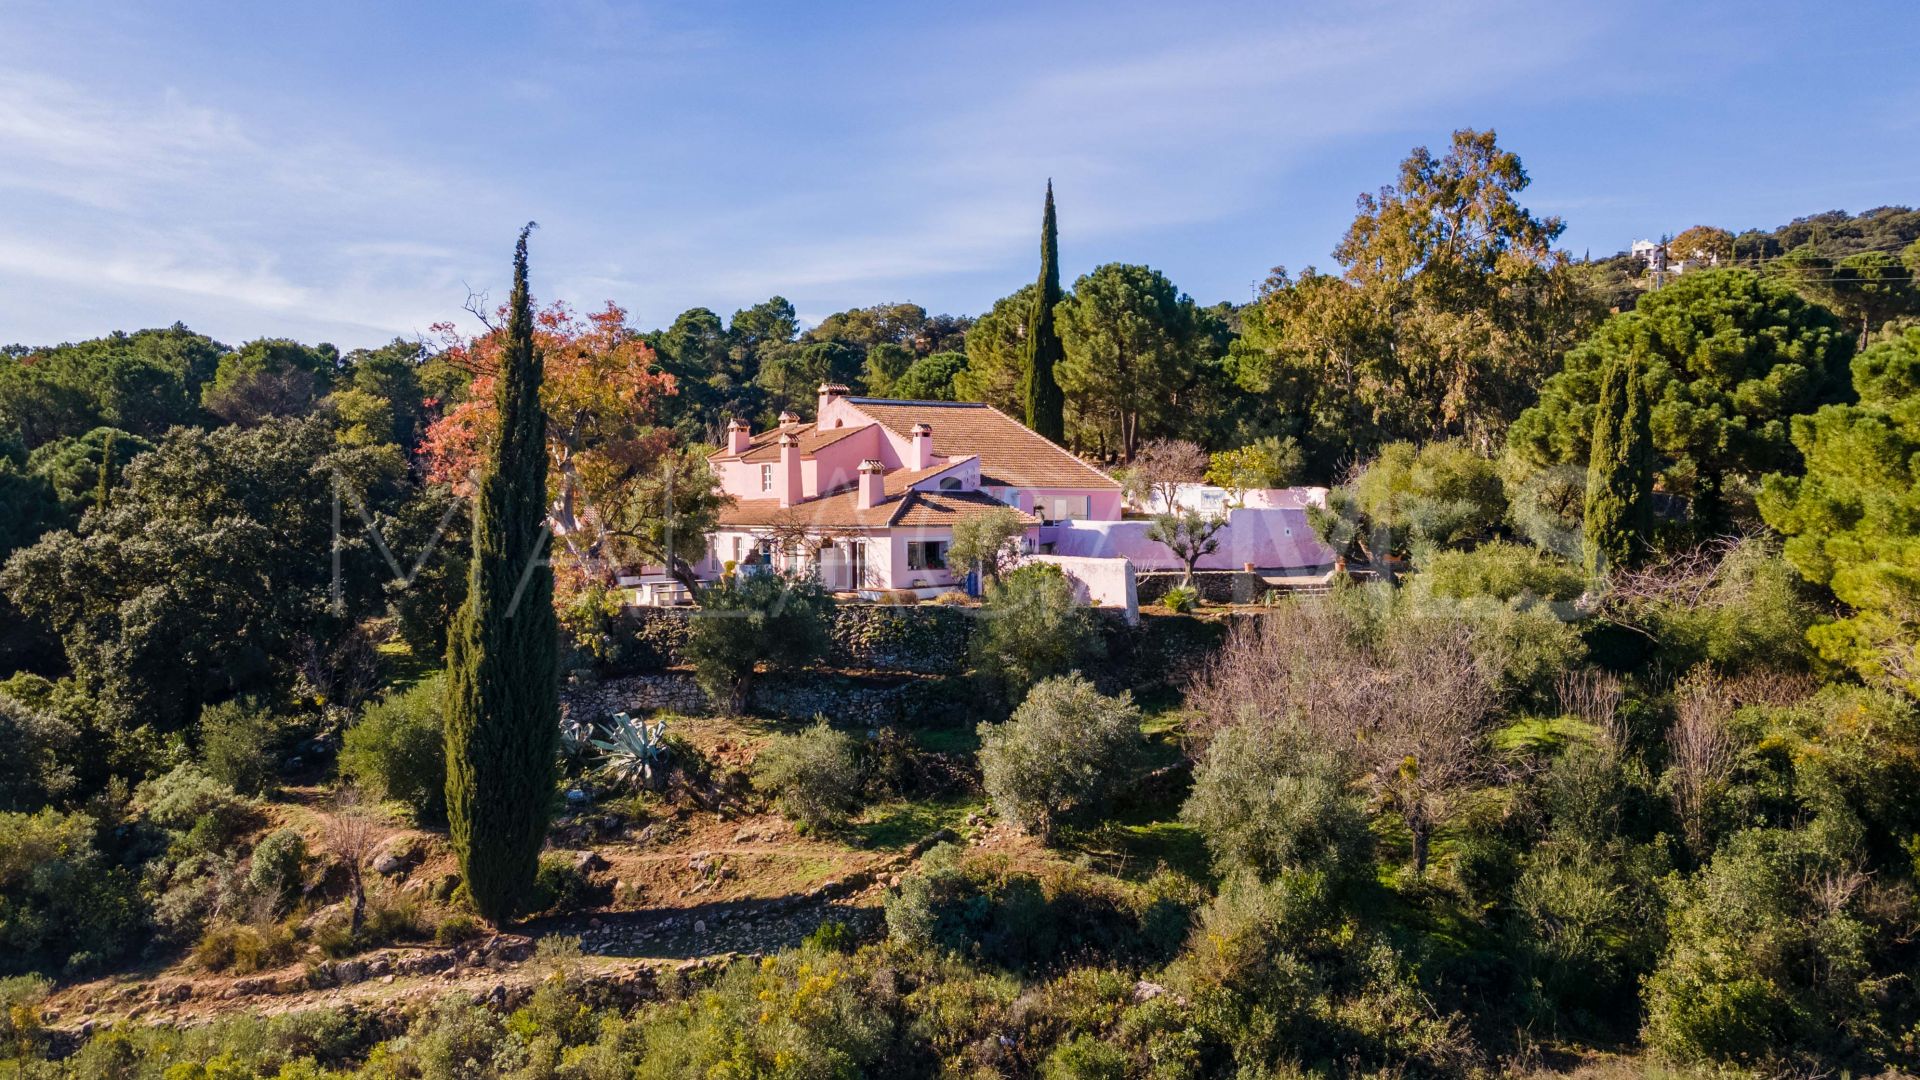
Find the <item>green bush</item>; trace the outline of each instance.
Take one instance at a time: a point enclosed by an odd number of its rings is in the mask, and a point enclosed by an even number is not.
[[[0,689],[0,810],[33,811],[61,797],[75,787],[73,762],[80,731],[50,710],[34,707]]]
[[[25,1058],[37,1054],[46,1042],[42,1006],[51,991],[51,983],[41,975],[27,975],[0,978],[0,1055],[9,1058]]]
[[[1182,585],[1169,588],[1162,597],[1162,606],[1178,615],[1188,613],[1200,607],[1201,597],[1198,589],[1191,586]]]
[[[1489,597],[1502,601],[1520,601],[1524,603],[1574,600],[1585,590],[1586,581],[1579,567],[1558,557],[1527,546],[1497,540],[1484,543],[1470,551],[1454,549],[1438,551],[1427,557],[1415,582],[1434,597],[1456,599]]]
[[[973,857],[956,844],[940,844],[929,851],[886,903],[885,915],[890,939],[913,950],[951,951],[975,960],[1019,972],[1044,971],[1067,959],[1154,962],[1164,960],[1183,938],[1188,908],[1179,900],[1145,889],[1129,891],[1079,869],[1054,867],[1040,873],[1019,869],[1003,858]]]
[[[801,950],[733,966],[708,990],[649,1011],[639,1020],[633,1045],[643,1048],[629,1075],[644,1080],[680,1080],[687,1077],[851,1077],[873,1075],[893,1039],[894,1025],[885,1008],[892,995],[867,977],[852,958],[833,952]]]
[[[808,828],[839,826],[859,808],[862,783],[858,739],[832,728],[823,718],[800,733],[774,737],[753,762],[755,786],[773,796],[782,814]]]
[[[1407,442],[1387,443],[1351,485],[1330,492],[1325,508],[1311,508],[1307,516],[1324,542],[1342,553],[1357,542],[1364,554],[1375,557],[1461,545],[1492,537],[1507,514],[1507,501],[1497,465],[1463,440],[1431,442],[1419,447]]]
[[[254,847],[248,872],[248,884],[256,894],[268,899],[279,909],[284,909],[303,887],[308,858],[307,848],[303,837],[295,829],[283,827],[267,835]]]
[[[199,721],[200,759],[207,773],[242,795],[257,797],[266,794],[274,786],[278,747],[285,725],[281,719],[254,699],[239,699],[202,708]]]
[[[35,814],[0,813],[0,972],[90,970],[123,956],[142,939],[146,921],[133,875],[106,860],[95,846],[96,821],[82,813],[64,814],[46,808]]]
[[[434,942],[439,945],[454,945],[486,935],[486,927],[477,917],[465,912],[454,912],[444,917],[434,929]]]
[[[195,962],[208,971],[229,971],[235,974],[244,975],[281,966],[294,958],[298,942],[290,928],[274,924],[262,926],[225,924],[208,928],[192,951]]]
[[[1040,680],[1072,671],[1098,659],[1105,651],[1088,609],[1076,603],[1073,586],[1058,567],[1048,564],[1031,564],[1019,567],[988,587],[978,627],[970,644],[975,671],[1009,703],[1020,701]]]
[[[792,670],[813,662],[826,654],[830,646],[829,624],[835,607],[831,596],[816,579],[768,573],[735,574],[704,590],[684,650],[698,681],[719,709],[737,715],[746,711],[755,674],[762,665],[770,671]]]
[[[1266,878],[1286,869],[1321,869],[1346,878],[1366,872],[1372,842],[1363,808],[1351,788],[1354,771],[1326,749],[1310,746],[1270,724],[1244,723],[1230,726],[1212,738],[1195,772],[1193,788],[1180,816],[1203,834],[1219,871],[1250,870]]]
[[[1040,1072],[1041,1080],[1127,1080],[1130,1061],[1124,1049],[1094,1034],[1082,1033],[1073,1036],[1056,1047],[1043,1062]]]
[[[1171,986],[1194,1003],[1191,1009],[1146,1010],[1135,1021],[1145,1042],[1169,1043],[1175,1033],[1200,1066],[1187,1075],[1289,1075],[1307,1064],[1311,1070],[1370,1075],[1472,1075],[1486,1066],[1457,1013],[1441,1012],[1415,980],[1406,958],[1378,936],[1350,919],[1321,874],[1289,872],[1267,883],[1242,874],[1229,879],[1202,913],[1188,947],[1166,973]]]
[[[345,732],[339,759],[341,774],[375,797],[404,804],[421,824],[441,824],[446,820],[445,796],[446,774],[442,707],[444,680],[438,675],[368,706],[359,720]]]
[[[1913,1009],[1913,990],[1895,958],[1894,941],[1915,914],[1912,898],[1851,877],[1850,852],[1818,828],[1806,830],[1750,830],[1737,835],[1694,877],[1672,881],[1666,953],[1645,984],[1645,1037],[1650,1046],[1678,1061],[1728,1063],[1769,1072],[1879,1071],[1903,1033],[1888,1029],[1886,1019]]]
[[[236,841],[253,827],[259,816],[253,804],[235,793],[233,789],[193,764],[185,764],[141,785],[135,792],[135,806],[144,811],[146,821],[171,833],[180,850],[201,853],[230,853]]]
[[[1095,817],[1105,810],[1113,795],[1127,784],[1141,750],[1140,715],[1129,693],[1107,698],[1085,679],[1076,675],[1051,679],[1037,684],[1007,722],[981,725],[979,758],[985,791],[997,812],[1045,841],[1058,823]]]
[[[538,912],[562,914],[576,911],[593,905],[596,889],[577,866],[575,860],[565,853],[554,852],[541,856],[527,908],[528,912]]]
[[[1804,584],[1780,555],[1777,545],[1765,540],[1745,540],[1726,549],[1700,589],[1685,588],[1647,605],[1646,618],[1676,671],[1704,661],[1729,674],[1764,669],[1806,669],[1812,654],[1805,635],[1818,619],[1819,611],[1807,598]]]
[[[619,668],[629,663],[637,650],[638,642],[627,630],[620,617],[623,605],[622,592],[604,585],[593,584],[566,597],[557,614],[559,625],[575,666],[587,666],[603,669]]]

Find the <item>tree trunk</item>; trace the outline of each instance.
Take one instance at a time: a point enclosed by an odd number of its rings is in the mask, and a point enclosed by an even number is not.
[[[1429,854],[1430,826],[1420,815],[1408,818],[1408,823],[1412,837],[1412,852],[1415,872],[1416,876],[1424,876]]]
[[[366,901],[363,877],[356,871],[351,877],[351,897],[349,930],[350,936],[357,938],[363,926]]]

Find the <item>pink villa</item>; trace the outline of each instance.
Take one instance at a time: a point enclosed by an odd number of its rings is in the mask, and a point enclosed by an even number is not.
[[[1107,476],[995,408],[979,403],[895,400],[852,396],[845,385],[821,385],[815,422],[803,423],[793,413],[783,414],[779,428],[756,433],[737,418],[730,424],[727,445],[708,459],[721,487],[735,501],[723,510],[698,574],[710,579],[733,567],[769,566],[788,571],[812,570],[834,591],[912,590],[927,597],[962,584],[969,568],[948,566],[946,555],[956,521],[1009,506],[1025,515],[1029,551],[1047,552],[1055,526],[1076,521],[1118,521],[1122,516],[1121,488]]]

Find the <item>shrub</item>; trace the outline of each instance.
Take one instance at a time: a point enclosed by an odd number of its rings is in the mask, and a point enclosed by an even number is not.
[[[557,612],[557,619],[568,649],[582,665],[605,669],[622,667],[630,661],[638,643],[621,623],[622,592],[596,583],[565,596]]]
[[[46,808],[35,814],[0,813],[0,971],[80,969],[101,965],[122,955],[140,939],[145,921],[133,876],[105,860],[94,845],[95,821],[82,813],[64,814]]]
[[[1816,828],[1805,830],[1749,830],[1737,835],[1693,878],[1673,881],[1666,953],[1645,984],[1645,1037],[1651,1046],[1676,1060],[1726,1062],[1770,1072],[1878,1071],[1893,1051],[1897,1033],[1885,1030],[1882,1018],[1911,1005],[1911,989],[1905,989],[1891,943],[1913,914],[1912,901],[1850,877],[1849,854]],[[1895,992],[1908,999],[1898,1005],[1884,1000]]]
[[[544,855],[540,859],[527,909],[531,912],[569,913],[593,905],[596,890],[571,856],[555,852]]]
[[[1130,1061],[1123,1049],[1092,1033],[1080,1033],[1055,1047],[1042,1064],[1040,1075],[1043,1080],[1126,1080]]]
[[[1102,813],[1114,793],[1126,784],[1141,747],[1140,715],[1128,692],[1116,697],[1103,696],[1085,679],[1075,674],[1038,683],[1006,723],[980,725],[980,760],[985,791],[998,813],[1046,841],[1057,824]]]
[[[1076,868],[1050,868],[1044,875],[1016,868],[1004,858],[970,857],[966,850],[950,842],[932,848],[886,903],[885,918],[891,939],[916,950],[949,950],[976,960],[1017,971],[1040,971],[1072,959],[1162,961],[1179,943],[1181,935],[1159,933],[1165,922],[1186,920],[1186,908],[1181,902],[1143,890],[1128,891]]]
[[[1201,597],[1198,589],[1190,586],[1180,585],[1168,589],[1163,596],[1161,603],[1169,611],[1181,614],[1190,612],[1200,607]]]
[[[150,823],[175,834],[177,845],[187,851],[210,853],[231,851],[234,843],[251,828],[259,816],[251,803],[237,795],[230,787],[192,764],[181,765],[160,777],[143,783],[136,792],[135,802]]]
[[[44,1022],[41,1007],[51,991],[51,983],[39,974],[0,978],[0,1053],[8,1057],[25,1058],[38,1053],[45,1042]]]
[[[695,616],[684,651],[701,686],[719,707],[736,715],[746,711],[755,671],[762,665],[774,671],[795,669],[825,656],[831,644],[829,630],[834,601],[821,584],[810,577],[790,577],[769,572],[731,576],[706,589],[700,596],[701,611]]]
[[[200,758],[206,773],[243,795],[256,797],[267,793],[274,784],[278,744],[285,725],[281,719],[254,699],[239,699],[205,707],[201,712],[199,722]]]
[[[972,638],[972,661],[978,673],[1010,703],[1022,699],[1035,684],[1048,677],[1064,674],[1101,656],[1104,647],[1087,609],[1076,603],[1072,584],[1058,567],[1048,564],[1031,564],[1018,568],[987,588],[980,626]]]
[[[243,975],[278,967],[292,960],[296,954],[297,942],[291,929],[275,923],[261,926],[228,924],[208,928],[192,951],[196,963],[208,971],[228,971]]]
[[[1436,552],[1428,557],[1416,581],[1433,597],[1460,599],[1489,597],[1502,601],[1568,601],[1579,597],[1587,585],[1582,571],[1574,564],[1536,549],[1504,541],[1489,541],[1470,551],[1451,549]]]
[[[0,810],[32,811],[41,807],[70,791],[76,781],[70,764],[80,732],[52,711],[30,705],[0,689]]]
[[[1492,536],[1507,513],[1507,501],[1496,465],[1463,440],[1432,442],[1420,447],[1404,442],[1388,443],[1349,486],[1330,493],[1326,507],[1310,509],[1308,518],[1324,541],[1339,551],[1356,542],[1371,557],[1458,545]]]
[[[1671,662],[1676,669],[1707,661],[1726,673],[1769,668],[1806,668],[1811,652],[1805,636],[1819,614],[1805,596],[1805,587],[1771,541],[1745,540],[1726,548],[1700,588],[1678,589],[1653,603],[1649,613],[1654,633],[1674,655]]]
[[[296,896],[303,886],[308,854],[304,838],[296,830],[283,827],[267,835],[254,848],[248,874],[248,884],[255,893],[272,901],[277,908],[283,910],[291,897]]]
[[[441,945],[453,945],[485,935],[487,931],[485,925],[475,916],[465,912],[455,912],[444,917],[434,929],[434,943]]]
[[[445,796],[446,776],[442,710],[443,678],[436,676],[368,706],[360,718],[345,734],[339,760],[342,775],[377,798],[393,800],[406,806],[421,824],[440,824],[446,820]]]
[[[853,958],[832,952],[801,950],[731,966],[710,989],[643,1014],[634,1043],[645,1048],[636,1068],[622,1074],[649,1080],[678,1080],[685,1077],[846,1077],[870,1075],[885,1055],[895,1031],[884,1007],[891,994],[868,982]]]
[[[775,737],[759,754],[754,763],[755,785],[772,795],[783,815],[810,828],[831,827],[842,823],[858,808],[861,785],[858,740],[831,727],[823,718],[798,734]]]
[[[1353,770],[1326,749],[1310,746],[1269,724],[1245,723],[1228,727],[1213,738],[1195,772],[1192,791],[1180,815],[1204,835],[1216,867],[1224,873],[1246,869],[1267,878],[1287,869],[1319,869],[1344,878],[1364,871],[1370,851],[1370,835],[1363,809],[1351,789]]]

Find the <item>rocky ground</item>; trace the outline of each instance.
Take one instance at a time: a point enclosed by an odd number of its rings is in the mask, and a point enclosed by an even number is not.
[[[771,813],[719,814],[682,808],[607,830],[591,821],[556,830],[556,838],[580,841],[586,833],[611,833],[563,850],[606,901],[579,913],[531,920],[507,932],[453,945],[409,942],[332,960],[310,945],[299,959],[278,969],[239,976],[206,971],[189,958],[62,987],[49,1002],[51,1028],[74,1039],[102,1024],[124,1020],[192,1025],[235,1011],[270,1014],[329,1007],[396,1009],[423,996],[459,993],[508,1005],[524,997],[551,968],[537,953],[540,938],[578,938],[581,974],[615,998],[643,1000],[674,980],[699,979],[733,961],[795,946],[824,922],[837,921],[863,932],[878,932],[886,892],[928,847],[961,834],[941,828],[902,848],[866,851],[831,838],[800,836],[789,823]],[[372,861],[382,889],[427,899],[442,897],[453,879],[453,861],[442,836],[393,825]],[[298,825],[309,810],[301,798],[275,806],[277,822]],[[979,841],[987,835],[985,818],[971,814],[961,830]],[[336,903],[312,913],[310,921],[336,914]]]

